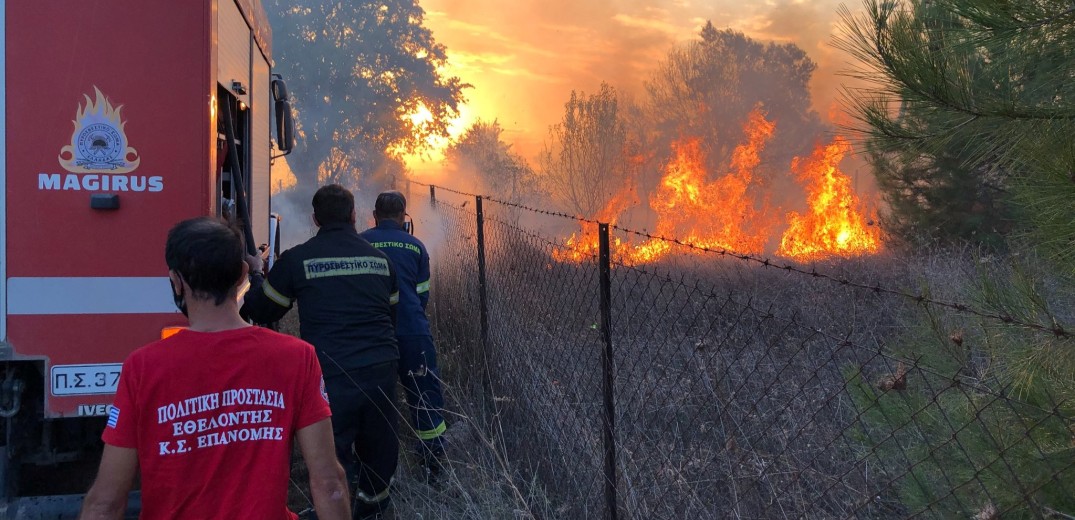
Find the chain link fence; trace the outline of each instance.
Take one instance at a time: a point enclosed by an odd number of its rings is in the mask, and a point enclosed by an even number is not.
[[[508,462],[515,487],[539,486],[551,502],[547,510],[562,518],[1075,518],[1075,402],[1075,374],[1049,370],[1048,356],[1075,356],[1075,342],[1060,324],[1075,321],[1071,286],[1037,278],[1038,313],[998,304],[1001,293],[1020,289],[1001,285],[1003,266],[982,260],[970,268],[945,255],[906,260],[890,255],[831,262],[830,271],[667,241],[673,252],[654,264],[624,263],[616,247],[644,234],[434,186],[429,201],[415,188],[410,207],[431,207],[419,220],[418,234],[434,251],[432,314],[447,380],[466,398],[457,404],[476,417]],[[581,236],[600,237],[606,248],[580,249],[547,229],[572,229]]]

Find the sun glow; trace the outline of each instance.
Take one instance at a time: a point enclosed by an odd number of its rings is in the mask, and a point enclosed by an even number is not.
[[[432,136],[426,138],[423,149],[410,153],[402,153],[401,156],[407,169],[417,178],[427,178],[435,172],[442,170],[446,151],[453,141],[463,134],[468,127],[477,119],[468,104],[460,104],[458,116],[450,120],[448,124],[448,137]],[[404,116],[408,120],[416,126],[420,127],[433,121],[433,114],[425,105],[420,103],[415,111]]]

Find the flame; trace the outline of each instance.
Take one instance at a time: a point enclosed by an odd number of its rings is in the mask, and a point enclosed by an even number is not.
[[[768,120],[759,105],[749,114],[743,128],[744,139],[732,152],[727,171],[716,179],[709,180],[703,143],[698,137],[686,137],[672,143],[672,157],[664,166],[664,175],[647,202],[656,216],[655,236],[676,239],[699,248],[757,255],[766,253],[766,247],[775,244],[778,231],[784,224],[769,206],[767,194],[758,189],[755,172],[761,162],[761,153],[774,134],[775,123]],[[850,144],[838,136],[830,145],[818,147],[808,158],[794,158],[790,167],[794,177],[805,185],[809,210],[804,214],[786,213],[786,231],[781,235],[776,255],[801,261],[811,261],[832,256],[848,257],[879,252],[881,246],[879,229],[872,227],[871,218],[851,188],[850,179],[838,169],[840,162],[850,151]],[[626,265],[654,262],[671,252],[673,243],[661,238],[654,238],[638,243],[614,239],[611,244],[613,258]],[[565,249],[553,253],[554,259],[563,262],[581,262],[597,256],[599,250],[596,226],[584,224],[579,232],[572,234],[565,244]],[[614,225],[637,199],[637,192],[633,183],[621,190],[592,219]]]
[[[554,259],[558,261],[579,263],[591,258],[596,257],[599,253],[599,238],[597,230],[593,224],[584,224],[578,233],[573,233],[564,244],[566,248],[553,250],[552,254]],[[630,207],[638,204],[637,190],[633,182],[628,181],[594,216],[593,220],[613,224],[617,222],[621,214]],[[620,250],[623,244],[621,240],[617,238],[610,240],[610,250]]]
[[[872,215],[867,219],[865,210],[852,189],[850,178],[838,169],[840,162],[851,150],[850,144],[838,135],[831,144],[818,147],[810,157],[793,161],[792,167],[797,179],[806,183],[808,210],[805,214],[790,212],[787,216],[789,226],[783,235],[777,254],[802,261],[810,261],[832,256],[848,257],[879,252],[881,242],[878,228],[870,226],[877,216]]]
[[[664,237],[675,237],[699,247],[744,252],[762,252],[769,236],[768,221],[756,206],[755,201],[748,191],[754,179],[754,171],[760,163],[760,153],[774,132],[775,124],[767,119],[759,106],[750,113],[744,126],[745,141],[733,150],[729,172],[711,182],[707,181],[707,174],[700,139],[690,138],[673,143],[673,157],[665,167],[665,175],[649,202],[658,217],[656,235]],[[651,262],[670,249],[657,238],[640,245],[628,256],[634,262]]]

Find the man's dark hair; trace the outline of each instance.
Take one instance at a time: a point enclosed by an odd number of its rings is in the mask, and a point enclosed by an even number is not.
[[[406,209],[406,200],[402,193],[394,191],[386,191],[379,194],[376,200],[374,210],[378,218],[398,218],[404,216]]]
[[[200,217],[180,222],[169,231],[166,244],[165,257],[168,268],[178,273],[191,288],[195,296],[201,298],[212,297],[216,305],[222,304],[230,295],[241,275],[245,256],[242,232],[219,218]]]
[[[314,195],[312,202],[315,217],[321,226],[336,224],[349,224],[354,210],[354,196],[350,191],[338,184],[322,186]]]

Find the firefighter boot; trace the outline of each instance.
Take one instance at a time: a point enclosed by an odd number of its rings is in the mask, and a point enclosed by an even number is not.
[[[352,517],[355,520],[395,520],[394,509],[389,498],[385,498],[376,502],[371,502],[358,491],[357,495],[353,502]]]
[[[443,440],[441,436],[427,441],[419,441],[417,449],[419,454],[420,464],[426,483],[432,485],[438,484],[444,476],[446,469],[446,460]]]

